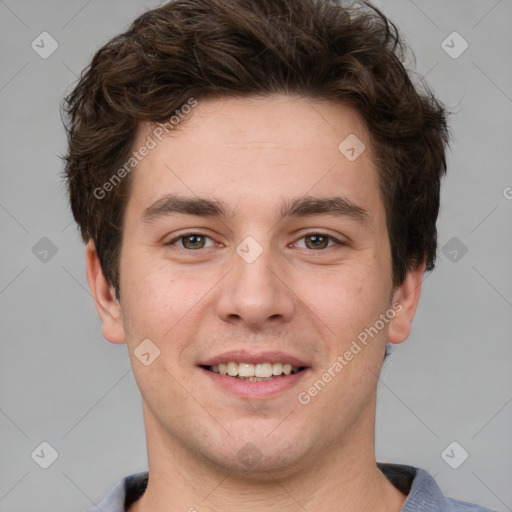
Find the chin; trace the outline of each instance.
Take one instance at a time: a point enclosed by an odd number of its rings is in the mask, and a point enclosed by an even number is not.
[[[268,434],[272,430],[266,429],[252,435],[245,434],[228,438],[216,448],[212,446],[204,447],[201,451],[202,456],[208,459],[209,463],[218,468],[221,467],[228,472],[232,473],[232,477],[252,480],[265,481],[275,480],[276,475],[285,477],[301,471],[310,450],[296,436],[290,435],[290,431],[283,430],[280,435],[277,431],[269,436]]]
[[[246,480],[264,482],[275,481],[277,477],[284,478],[300,472],[300,461],[304,459],[297,453],[290,453],[288,449],[281,452],[275,452],[271,455],[264,454],[260,452],[255,451],[254,445],[248,444],[236,453],[232,453],[228,456],[219,454],[215,454],[210,460],[218,470],[220,466],[230,474],[230,479]],[[248,454],[252,452],[252,459]],[[245,454],[241,455],[245,448]]]

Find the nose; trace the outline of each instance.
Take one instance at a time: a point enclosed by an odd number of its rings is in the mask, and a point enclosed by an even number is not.
[[[217,316],[226,322],[242,322],[254,329],[262,328],[279,323],[287,323],[292,319],[295,311],[297,300],[292,290],[293,286],[280,263],[278,255],[271,255],[271,248],[265,248],[262,253],[257,259],[249,263],[235,252],[233,256],[233,268],[222,282],[220,296],[217,305]]]

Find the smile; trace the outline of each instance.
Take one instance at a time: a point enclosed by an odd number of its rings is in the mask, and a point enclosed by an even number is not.
[[[217,373],[239,379],[253,382],[273,380],[280,377],[298,373],[304,368],[295,366],[288,363],[276,362],[272,363],[268,362],[256,363],[257,364],[231,361],[226,363],[222,363],[210,366],[205,366],[206,369],[212,372]]]

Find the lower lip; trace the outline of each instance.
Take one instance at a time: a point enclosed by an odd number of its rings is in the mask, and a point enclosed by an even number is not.
[[[225,375],[207,370],[204,368],[200,368],[215,384],[228,391],[244,399],[261,399],[259,400],[269,399],[277,396],[281,393],[290,389],[297,385],[309,371],[309,369],[305,369],[297,373],[278,377],[272,380],[266,381],[256,381],[254,382],[241,380]]]

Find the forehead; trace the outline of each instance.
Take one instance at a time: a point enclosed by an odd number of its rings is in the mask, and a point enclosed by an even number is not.
[[[379,208],[380,196],[378,192],[376,171],[372,161],[370,140],[363,121],[355,110],[343,104],[281,95],[259,97],[209,99],[198,101],[196,106],[171,130],[166,133],[157,125],[144,123],[139,126],[135,150],[152,139],[152,148],[132,172],[132,185],[129,203],[140,212],[168,193],[190,196],[212,197],[230,205],[243,215],[244,205],[253,208],[259,204],[261,216],[267,207],[282,211],[284,201],[291,197],[342,195],[355,204],[367,204],[370,209]]]

